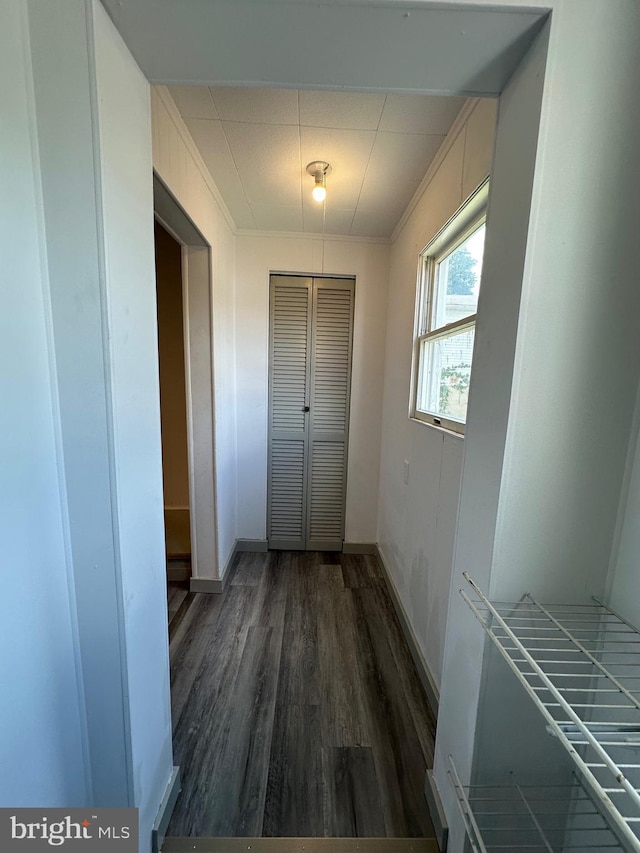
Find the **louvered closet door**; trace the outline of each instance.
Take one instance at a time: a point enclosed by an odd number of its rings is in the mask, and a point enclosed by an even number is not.
[[[306,546],[306,537],[308,416],[304,410],[309,404],[310,349],[312,308],[312,279],[292,276],[271,276],[270,296],[269,443],[268,498],[268,539],[270,548],[279,549],[304,550]]]
[[[270,549],[341,550],[344,536],[344,518],[354,293],[354,280],[309,278],[290,276],[272,276],[270,299],[270,372],[268,534]]]
[[[307,526],[307,550],[342,550],[345,512],[347,447],[349,416],[354,290],[354,280],[314,279],[309,430]]]

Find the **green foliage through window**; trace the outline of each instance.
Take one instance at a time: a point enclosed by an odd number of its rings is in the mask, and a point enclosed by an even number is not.
[[[449,411],[449,405],[452,392],[456,392],[460,398],[468,389],[470,381],[471,364],[459,364],[443,368],[440,375],[440,393],[439,398],[440,410],[445,413]]]
[[[477,282],[477,274],[475,270],[477,263],[475,259],[466,247],[462,246],[452,253],[448,260],[448,270],[447,295],[472,295]]]

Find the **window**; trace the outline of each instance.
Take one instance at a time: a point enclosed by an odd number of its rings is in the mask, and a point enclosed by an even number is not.
[[[477,308],[483,259],[488,182],[485,182],[420,255],[413,369],[413,382],[411,416],[463,434],[466,417],[471,370]]]

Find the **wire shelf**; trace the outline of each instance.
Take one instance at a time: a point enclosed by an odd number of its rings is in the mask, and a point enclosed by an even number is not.
[[[458,805],[472,849],[476,853],[510,852],[531,853],[542,851],[549,853],[567,853],[586,850],[607,853],[624,849],[604,819],[591,796],[576,776],[574,785],[528,786],[519,785],[512,774],[509,786],[478,785],[464,787],[461,783],[451,756],[449,756],[449,775],[456,794]],[[570,814],[571,825],[566,824]]]
[[[575,763],[596,804],[627,850],[640,852],[640,631],[596,598],[593,605],[543,605],[527,594],[517,603],[491,603],[466,572],[465,578],[473,591],[474,600],[461,589],[462,596],[546,720],[548,730],[558,738]]]

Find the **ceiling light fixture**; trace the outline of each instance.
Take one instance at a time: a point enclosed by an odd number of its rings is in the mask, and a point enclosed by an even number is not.
[[[312,191],[312,195],[315,201],[322,202],[326,199],[326,176],[330,170],[330,164],[324,161],[313,161],[307,165],[306,170],[314,179],[314,187]]]

